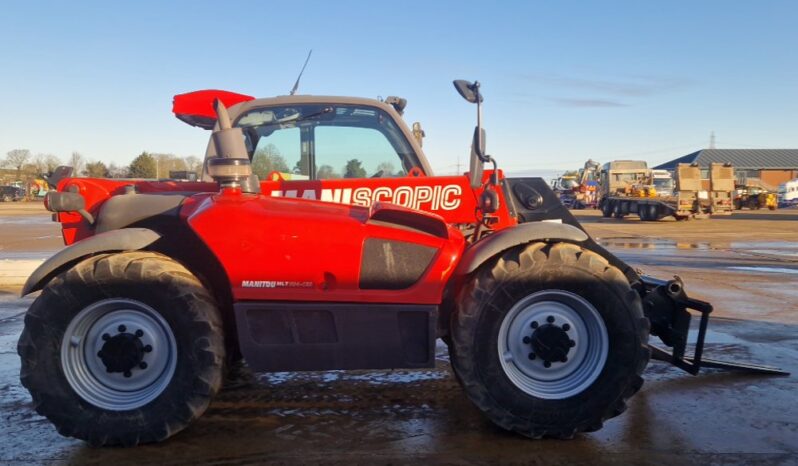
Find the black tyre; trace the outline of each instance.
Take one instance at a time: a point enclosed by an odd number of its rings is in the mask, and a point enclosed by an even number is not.
[[[2,197],[2,201],[5,202],[11,202],[12,200],[11,196],[7,195],[5,195]]]
[[[648,216],[648,206],[644,205],[639,205],[638,208],[638,216],[641,221],[648,221],[650,220]]]
[[[203,413],[221,386],[225,354],[222,321],[213,299],[197,278],[181,265],[165,256],[148,252],[132,252],[98,256],[85,260],[53,279],[28,310],[18,348],[21,359],[21,382],[31,393],[36,411],[50,420],[61,434],[85,440],[94,445],[133,445],[163,440],[178,432]]]
[[[639,390],[643,382],[641,375],[649,360],[648,338],[649,324],[642,312],[640,297],[630,287],[624,275],[599,255],[571,244],[534,243],[505,253],[477,270],[460,295],[460,305],[451,322],[452,345],[451,358],[452,366],[470,399],[493,422],[503,428],[533,438],[547,437],[570,438],[577,432],[594,431],[602,427],[604,421],[622,413],[626,407],[626,400]]]
[[[603,201],[601,206],[602,216],[606,218],[607,218],[611,217],[613,213],[613,209],[612,204],[610,201]]]
[[[621,202],[615,202],[612,209],[614,218],[618,219],[622,219],[626,216],[625,215],[622,204]]]
[[[660,213],[660,209],[658,205],[651,205],[649,206],[648,207],[648,220],[651,221],[658,221],[661,217]]]

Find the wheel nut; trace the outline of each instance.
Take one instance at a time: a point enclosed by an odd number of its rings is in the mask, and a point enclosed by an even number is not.
[[[102,350],[101,352],[100,350],[97,354],[98,357],[102,358],[103,354]]]
[[[537,321],[534,321],[530,324],[531,328],[536,329],[539,325]]]
[[[548,316],[546,320],[547,320],[548,323],[553,323],[555,320],[556,319],[552,316]]]
[[[102,335],[102,339],[105,340],[106,340],[110,339],[110,335],[107,333],[106,333]]]
[[[561,360],[561,362],[565,363],[565,362],[569,361],[568,360],[567,356],[563,356]]]
[[[535,353],[530,352],[528,355],[528,359],[533,360],[537,357],[536,356]]]
[[[148,366],[146,362],[142,361],[139,365],[139,368],[142,369],[146,369]]]
[[[124,373],[124,377],[128,378],[131,377],[132,373],[129,371],[125,371]]]
[[[544,364],[543,364],[545,368],[549,368],[551,366],[551,362],[547,361],[544,361]]]
[[[152,351],[152,346],[148,344],[143,347],[143,351],[148,353]]]
[[[137,331],[136,329],[135,336],[137,337],[141,337],[145,334],[144,333],[142,330],[138,329]]]
[[[573,340],[569,340],[569,347],[574,347],[575,345],[575,341]]]
[[[524,336],[522,341],[523,341],[524,344],[529,344],[531,342],[531,338],[528,336]]]
[[[119,325],[118,328],[118,332],[120,333],[124,333],[126,330],[126,326],[124,325]]]
[[[569,331],[571,327],[570,326],[570,325],[566,323],[562,325],[562,329],[565,331]]]

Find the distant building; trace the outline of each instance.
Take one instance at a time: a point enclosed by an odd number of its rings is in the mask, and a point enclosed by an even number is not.
[[[679,163],[698,164],[702,170],[702,178],[708,180],[709,176],[708,172],[710,163],[716,162],[723,163],[729,163],[734,167],[738,184],[747,184],[760,185],[765,188],[775,190],[781,183],[798,178],[798,149],[703,149],[670,161],[660,165],[654,168],[673,171]]]

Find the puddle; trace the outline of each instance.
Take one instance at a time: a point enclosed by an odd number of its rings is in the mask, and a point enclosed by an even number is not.
[[[20,225],[43,224],[54,224],[50,216],[34,215],[29,216],[0,216],[0,226],[7,225]]]
[[[779,249],[793,249],[798,250],[798,242],[782,241],[751,241],[749,242],[731,242],[729,247],[736,249],[751,249],[756,248]]]
[[[711,244],[706,242],[680,242],[671,240],[661,239],[631,238],[606,238],[597,240],[599,244],[606,247],[624,249],[692,249],[707,250],[712,249]]]
[[[746,345],[745,341],[730,334],[707,329],[705,340],[705,344],[733,344]],[[695,342],[697,339],[698,329],[690,329],[688,336],[688,342]]]
[[[771,267],[749,266],[733,266],[731,267],[727,267],[728,269],[741,271],[752,272],[770,273],[783,274],[793,274],[798,275],[798,269],[787,268]]]
[[[35,252],[13,251],[0,251],[0,261],[39,261],[48,259],[57,251],[39,251]]]
[[[331,371],[307,373],[299,372],[258,373],[257,377],[260,381],[273,385],[277,385],[300,381],[312,381],[318,383],[345,382],[359,382],[374,385],[405,383],[412,383],[429,380],[440,380],[447,377],[447,373],[441,371],[427,370],[403,370],[399,371],[371,371],[364,373],[349,371]]]
[[[597,239],[600,245],[613,249],[638,249],[650,251],[694,250],[709,251],[732,251],[740,254],[774,256],[791,260],[798,257],[798,242],[780,241],[767,242],[763,241],[741,242],[708,242],[704,241],[694,242],[682,242],[673,240],[640,238],[611,238]]]

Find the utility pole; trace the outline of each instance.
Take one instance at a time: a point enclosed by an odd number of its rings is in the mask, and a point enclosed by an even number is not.
[[[457,158],[457,162],[456,166],[457,168],[456,175],[458,175],[462,174],[461,169],[460,157],[458,154]]]

